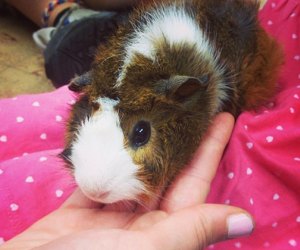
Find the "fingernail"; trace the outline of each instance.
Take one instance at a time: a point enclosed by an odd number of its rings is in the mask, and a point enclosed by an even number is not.
[[[254,226],[251,217],[245,214],[235,214],[237,215],[232,215],[227,218],[228,233],[228,237],[231,238],[239,237],[240,236],[249,235],[253,230]]]

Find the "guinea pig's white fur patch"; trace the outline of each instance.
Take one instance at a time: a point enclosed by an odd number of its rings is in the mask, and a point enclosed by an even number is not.
[[[70,159],[74,167],[74,174],[76,181],[81,189],[87,196],[96,201],[107,203],[112,203],[120,200],[133,199],[144,190],[143,184],[136,178],[136,174],[138,167],[133,163],[132,159],[124,147],[124,136],[121,128],[118,113],[113,109],[118,102],[108,98],[99,98],[100,110],[96,112],[89,118],[84,121],[78,132],[77,139],[72,147]]]
[[[215,53],[210,43],[203,30],[199,26],[197,22],[193,17],[191,13],[189,13],[181,6],[174,4],[173,6],[161,7],[145,15],[146,24],[144,24],[137,28],[125,48],[126,54],[123,65],[120,71],[116,86],[121,86],[127,70],[127,67],[132,63],[132,59],[135,54],[140,54],[150,59],[154,62],[156,53],[155,48],[155,44],[160,40],[165,39],[171,47],[175,45],[186,45],[191,47],[195,47],[195,53],[199,52],[199,56],[204,56],[212,62],[215,60]]]

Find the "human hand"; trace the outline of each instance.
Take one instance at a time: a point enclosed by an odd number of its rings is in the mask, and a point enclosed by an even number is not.
[[[89,200],[78,190],[63,204],[61,208],[48,215],[33,225],[27,230],[4,245],[1,249],[29,249],[33,248],[40,249],[123,249],[202,249],[211,243],[250,233],[253,228],[251,217],[244,211],[238,208],[222,205],[203,204],[210,189],[210,184],[214,176],[225,147],[229,139],[234,122],[231,115],[223,113],[217,116],[190,165],[178,176],[160,204],[158,210],[145,212],[138,206],[134,213],[127,210],[116,211],[112,205],[102,206]]]

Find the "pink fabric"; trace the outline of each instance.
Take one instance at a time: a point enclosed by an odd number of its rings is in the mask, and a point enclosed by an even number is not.
[[[231,139],[214,181],[208,201],[216,203],[227,203],[245,208],[254,216],[257,224],[253,235],[247,238],[237,239],[213,245],[208,249],[248,249],[268,249],[277,250],[300,249],[300,63],[300,2],[295,0],[276,0],[268,2],[264,9],[260,12],[261,21],[265,28],[283,44],[285,51],[286,61],[279,80],[281,91],[270,105],[259,113],[244,112],[238,119]],[[62,161],[56,157],[63,147],[64,129],[64,122],[68,116],[69,104],[74,101],[74,95],[64,87],[51,93],[36,95],[19,96],[16,98],[0,100],[0,243],[18,234],[40,218],[55,209],[70,195],[74,188],[74,183],[63,167]]]
[[[279,79],[279,84],[281,91],[270,104],[268,108],[263,109],[260,113],[245,112],[239,116],[233,134],[214,181],[208,202],[229,204],[238,206],[247,210],[254,216],[256,223],[256,229],[250,238],[237,239],[211,246],[209,249],[223,250],[240,249],[246,250],[261,249],[283,250],[294,249],[300,249],[300,2],[295,0],[274,0],[268,2],[260,14],[261,22],[268,32],[278,39],[284,47],[285,53],[285,64]]]
[[[0,100],[0,119],[1,123],[0,130],[0,243],[11,238],[25,229],[37,220],[58,207],[71,193],[74,187],[73,182],[64,167],[62,161],[56,156],[61,152],[64,142],[64,136],[65,122],[67,118],[71,104],[75,102],[73,93],[69,92],[66,86],[51,93],[35,95],[20,96],[13,98]]]

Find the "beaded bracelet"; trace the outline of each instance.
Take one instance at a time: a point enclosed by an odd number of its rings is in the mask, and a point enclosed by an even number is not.
[[[44,27],[48,27],[48,24],[51,12],[59,5],[67,2],[74,3],[79,3],[82,1],[78,0],[54,0],[49,2],[47,7],[44,10],[42,14],[42,23]]]

